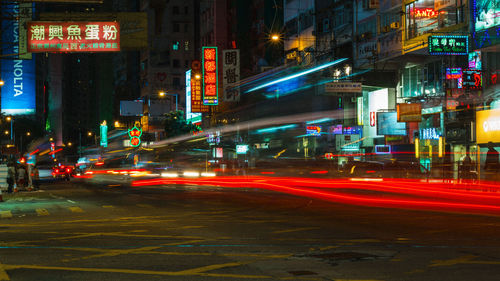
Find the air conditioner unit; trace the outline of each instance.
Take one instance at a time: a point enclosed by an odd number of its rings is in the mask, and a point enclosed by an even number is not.
[[[391,29],[391,27],[389,26],[384,26],[382,30],[385,34],[386,33],[390,31]]]
[[[375,9],[379,7],[379,0],[369,0],[369,3],[368,8],[371,9]]]
[[[399,29],[400,27],[400,22],[392,22],[390,26],[392,29]]]

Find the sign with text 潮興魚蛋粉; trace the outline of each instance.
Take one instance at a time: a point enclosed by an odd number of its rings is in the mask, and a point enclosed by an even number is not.
[[[34,21],[28,23],[27,28],[28,51],[33,53],[40,52],[113,52],[120,51],[120,30],[118,22],[40,22]]]
[[[468,55],[468,36],[442,35],[444,36],[429,36],[428,39],[429,55]]]

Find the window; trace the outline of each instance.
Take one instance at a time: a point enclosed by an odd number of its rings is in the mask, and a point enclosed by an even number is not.
[[[323,30],[321,31],[325,32],[328,32],[330,27],[330,20],[328,18],[324,18],[326,19],[323,19]]]
[[[424,34],[434,32],[439,29],[454,25],[462,19],[463,15],[463,11],[459,10],[462,8],[456,6],[456,0],[436,2],[436,6],[434,1],[418,0],[407,5],[405,13],[406,15],[406,33],[405,35],[407,39],[415,38]]]
[[[173,87],[177,89],[180,88],[181,84],[180,83],[180,78],[178,77],[173,77]]]
[[[179,41],[175,42],[174,42],[172,46],[172,48],[175,52],[176,51],[179,49],[179,45],[180,45]]]
[[[187,15],[189,14],[189,8],[190,7],[186,6],[184,8],[184,14]]]
[[[184,48],[185,51],[189,51],[189,41],[185,41]]]
[[[189,26],[187,23],[185,24],[184,25],[184,32],[188,32]]]
[[[180,24],[178,23],[173,23],[173,32],[180,32]]]
[[[172,64],[173,62],[173,67],[175,68],[179,68],[180,67],[180,63],[178,59],[173,59]]]
[[[172,12],[174,15],[178,15],[180,14],[180,10],[178,6],[173,6],[172,11]]]
[[[187,68],[189,67],[189,62],[190,61],[186,60],[185,61],[184,67]]]

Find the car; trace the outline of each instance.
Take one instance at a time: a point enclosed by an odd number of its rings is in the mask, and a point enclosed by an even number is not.
[[[53,178],[62,179],[69,181],[73,174],[75,169],[74,168],[73,166],[69,165],[56,165],[58,166],[54,166],[52,170],[52,174]]]

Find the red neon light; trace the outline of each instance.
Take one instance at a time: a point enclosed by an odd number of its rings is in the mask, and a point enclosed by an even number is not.
[[[217,47],[203,47],[203,61],[202,65],[203,69],[203,104],[208,105],[218,105],[218,91],[217,86],[218,82],[217,71],[218,73],[217,58]]]
[[[309,173],[314,174],[326,174],[329,172],[325,170],[320,170],[322,171],[312,171]]]
[[[426,18],[437,17],[439,13],[439,12],[431,8],[415,8],[413,12],[415,18]]]
[[[28,52],[38,52],[99,52],[120,51],[120,27],[118,22],[28,22],[27,27]]]
[[[376,112],[370,112],[369,115],[370,113],[369,117],[370,115],[370,126],[373,127],[376,125]]]
[[[39,152],[39,149],[37,149],[29,154],[30,156],[35,154]]]
[[[60,148],[59,149],[52,151],[49,153],[47,154],[52,155],[58,152],[63,150],[64,149]]]

